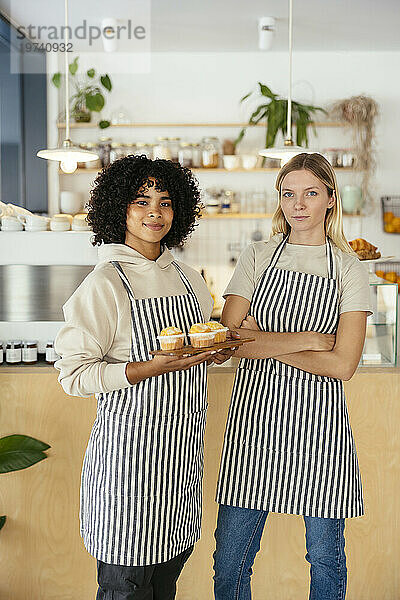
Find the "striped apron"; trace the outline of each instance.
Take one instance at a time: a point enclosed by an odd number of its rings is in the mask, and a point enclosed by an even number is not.
[[[191,546],[199,539],[201,522],[203,462],[203,443],[207,405],[206,363],[188,369],[149,378],[127,388],[97,395],[97,415],[91,433],[84,459],[81,486],[81,533],[86,548],[91,555],[105,563],[132,566],[140,566],[166,562]],[[118,262],[112,262],[120,277],[130,300],[132,335],[130,361],[150,361],[149,350],[157,348],[157,336],[163,328],[174,325],[186,332],[193,323],[204,321],[200,305],[189,281],[179,266],[173,263],[186,289],[184,295],[139,299],[135,299],[130,283]]]
[[[234,506],[283,513],[330,518],[356,517],[363,514],[362,489],[356,450],[350,426],[342,380],[310,373],[271,359],[242,359],[237,370],[227,422],[217,492],[217,503]],[[287,235],[276,249],[270,263],[259,280],[253,295],[249,311],[262,331],[285,332],[311,331],[335,334],[338,322],[338,287],[336,277],[336,263],[330,241],[327,240],[328,277],[324,277],[276,268],[276,264],[287,242]]]

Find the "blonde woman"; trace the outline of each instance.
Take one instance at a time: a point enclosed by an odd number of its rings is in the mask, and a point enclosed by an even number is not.
[[[215,596],[217,600],[249,600],[251,596],[250,577],[268,512],[303,515],[306,529],[307,560],[311,566],[310,599],[315,600],[337,600],[345,598],[347,577],[344,533],[345,519],[360,516],[364,513],[361,482],[356,451],[348,416],[342,380],[349,380],[357,368],[364,342],[367,315],[371,314],[369,301],[368,274],[350,247],[343,234],[340,198],[333,168],[321,154],[303,154],[295,157],[280,170],[276,182],[280,200],[272,221],[272,233],[269,241],[253,243],[243,253],[225,293],[226,301],[222,317],[223,323],[242,335],[252,332],[256,339],[235,353],[242,358],[236,376],[227,423],[216,499],[220,505],[216,532],[215,573]]]

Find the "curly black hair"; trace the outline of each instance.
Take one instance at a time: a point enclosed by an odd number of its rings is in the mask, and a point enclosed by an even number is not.
[[[185,240],[194,230],[196,220],[199,216],[201,207],[200,196],[200,191],[197,180],[189,169],[171,161],[158,159],[152,160],[143,155],[137,156],[131,155],[115,161],[109,166],[103,169],[95,179],[93,188],[90,192],[90,199],[87,205],[88,213],[87,220],[94,233],[92,240],[92,245],[99,245],[103,243],[125,243],[127,206],[136,198],[139,189],[148,182],[150,177],[155,179],[155,188],[159,191],[167,191],[171,198],[174,215],[171,228],[160,242],[169,248],[183,246]]]

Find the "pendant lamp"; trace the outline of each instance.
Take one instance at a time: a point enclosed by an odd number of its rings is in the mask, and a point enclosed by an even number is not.
[[[60,167],[66,173],[73,173],[77,167],[77,162],[88,162],[96,160],[100,157],[94,152],[86,151],[75,145],[70,139],[70,121],[69,98],[68,53],[64,51],[65,65],[65,103],[66,109],[65,138],[61,147],[50,149],[41,150],[37,152],[37,156],[43,159],[60,161]],[[68,0],[65,0],[65,16],[64,39],[65,47],[67,47],[69,39],[68,18]]]
[[[301,153],[312,153],[313,151],[294,144],[292,137],[292,126],[291,122],[292,106],[291,104],[292,100],[292,35],[293,31],[292,6],[292,0],[289,0],[289,79],[288,92],[287,115],[287,127],[286,138],[283,146],[279,147],[266,148],[258,152],[260,156],[281,160],[281,166],[290,160],[294,156]]]

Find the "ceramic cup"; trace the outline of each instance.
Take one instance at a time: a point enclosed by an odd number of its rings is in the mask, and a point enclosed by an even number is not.
[[[49,218],[36,215],[17,215],[18,221],[24,226],[26,231],[42,231],[47,230],[48,224],[50,220]]]
[[[238,169],[240,166],[240,157],[235,155],[224,155],[223,158],[223,164],[225,169],[227,170],[231,170]]]
[[[255,168],[257,163],[258,157],[259,156],[251,155],[241,155],[241,160],[243,168],[247,170],[251,170]]]
[[[61,213],[69,213],[73,215],[80,212],[82,208],[82,194],[78,192],[68,191],[60,191],[60,209]]]
[[[70,230],[71,223],[67,215],[57,214],[58,215],[53,215],[53,216],[50,221],[50,230],[53,231],[66,231]]]
[[[12,216],[3,216],[1,219],[1,227],[2,231],[22,231],[23,229],[23,225],[19,222],[17,218]]]

